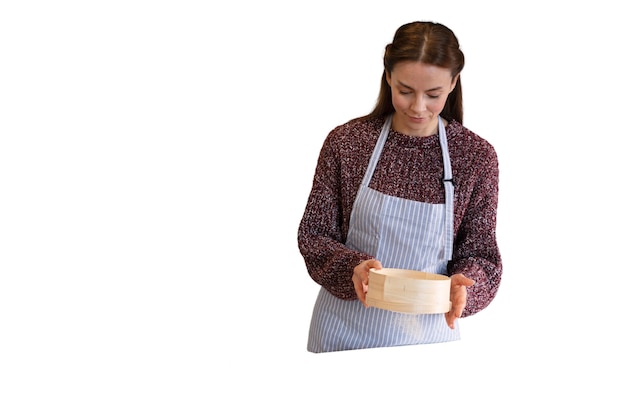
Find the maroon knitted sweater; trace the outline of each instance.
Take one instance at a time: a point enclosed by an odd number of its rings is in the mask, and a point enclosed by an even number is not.
[[[357,299],[351,277],[355,266],[374,255],[354,251],[345,246],[353,203],[384,122],[383,118],[368,121],[354,120],[339,126],[330,132],[322,146],[308,201],[298,231],[298,245],[311,278],[335,296],[342,299]],[[448,265],[448,274],[462,273],[476,282],[468,291],[468,300],[463,316],[472,315],[483,309],[493,300],[501,281],[502,263],[496,239],[496,223],[499,173],[497,155],[492,145],[456,121],[451,121],[446,128],[450,156],[455,187],[454,198],[454,243],[453,258]],[[428,203],[444,203],[445,197],[442,183],[443,165],[438,135],[426,137],[413,137],[391,130],[369,186],[382,193]]]

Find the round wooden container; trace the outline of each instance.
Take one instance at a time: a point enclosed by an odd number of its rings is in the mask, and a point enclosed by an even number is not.
[[[450,294],[450,280],[448,276],[411,270],[384,268],[382,269],[370,269],[368,291],[366,295],[366,303],[370,306],[402,313],[422,314],[446,313],[451,309]]]

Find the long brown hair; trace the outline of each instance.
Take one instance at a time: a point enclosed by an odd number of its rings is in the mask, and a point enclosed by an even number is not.
[[[392,42],[386,46],[384,57],[384,70],[382,76],[379,95],[375,106],[371,113],[359,119],[371,119],[386,116],[394,112],[391,89],[387,81],[386,74],[392,72],[396,64],[403,61],[420,62],[444,68],[450,69],[452,78],[459,76],[455,87],[448,97],[441,113],[442,117],[448,121],[455,120],[463,124],[463,114],[462,93],[460,73],[464,66],[464,54],[460,49],[458,40],[453,32],[443,24],[432,22],[411,22],[403,25],[397,29]]]

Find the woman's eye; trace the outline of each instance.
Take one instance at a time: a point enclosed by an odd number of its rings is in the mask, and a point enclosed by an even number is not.
[[[410,91],[400,91],[400,94],[405,95],[407,95],[411,93]]]
[[[440,97],[439,95],[428,95],[428,97],[432,99],[436,99]]]

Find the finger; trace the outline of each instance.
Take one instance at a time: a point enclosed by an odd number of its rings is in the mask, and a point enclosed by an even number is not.
[[[465,298],[460,299],[457,297],[451,302],[452,304],[450,311],[446,315],[446,320],[450,328],[454,330],[454,323],[457,318],[461,318],[464,309],[466,304]]]
[[[466,305],[466,299],[464,298],[462,299],[456,299],[456,300],[452,302],[452,306],[449,313],[450,313],[453,318],[460,318],[464,309]]]
[[[361,285],[357,284],[356,283],[355,288],[358,298],[364,305],[365,301],[365,294]]]
[[[355,291],[357,298],[362,302],[364,298],[363,287],[360,280],[359,280],[357,275],[355,273],[352,277],[352,280]]]
[[[367,300],[366,298],[368,291],[368,277],[366,277],[366,281],[363,282],[362,287],[363,298],[362,301],[363,305],[367,308],[369,306],[366,301]]]
[[[460,284],[467,287],[470,287],[474,285],[475,283],[475,281],[466,277],[464,277],[464,281]]]
[[[366,302],[366,296],[368,289],[368,285],[364,283],[356,281],[358,282],[356,283],[355,284],[355,290],[357,294],[357,296],[360,302],[366,307],[368,307],[368,305]]]
[[[471,279],[461,275],[455,279],[455,285],[469,287],[475,284],[475,281]]]
[[[380,261],[375,259],[372,260],[371,268],[378,269],[382,269],[383,267]]]
[[[445,314],[445,319],[450,329],[454,329],[454,323],[456,319],[454,315],[451,311],[450,311]]]

